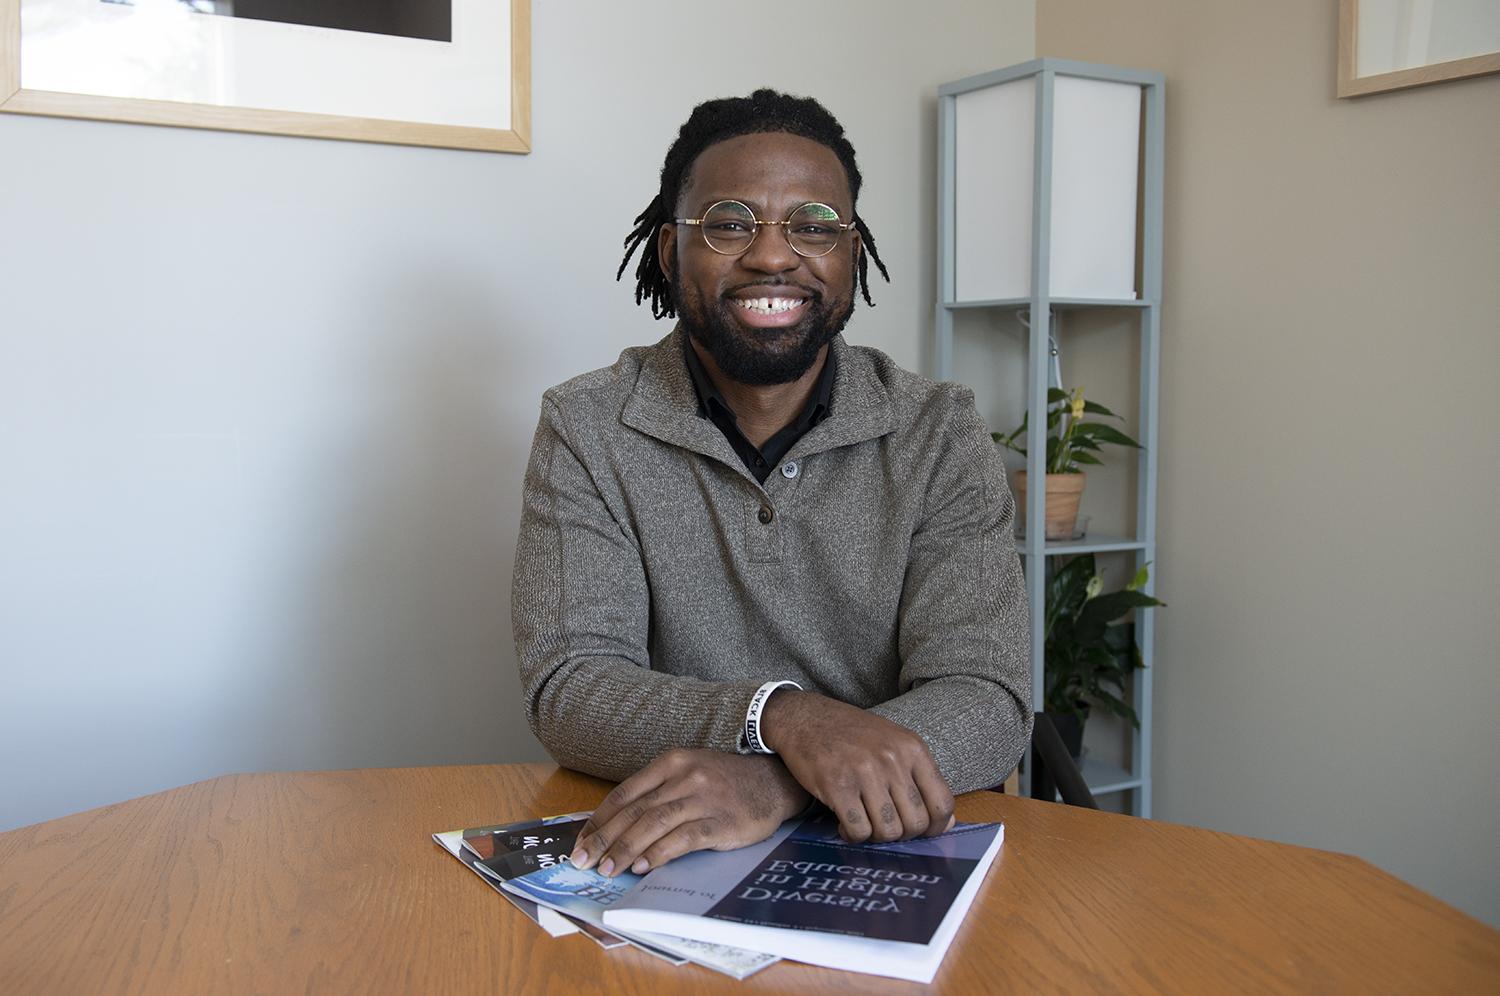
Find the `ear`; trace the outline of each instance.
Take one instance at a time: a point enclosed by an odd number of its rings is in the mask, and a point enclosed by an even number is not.
[[[670,282],[675,271],[675,247],[677,226],[671,222],[665,222],[658,229],[657,245],[658,265]]]

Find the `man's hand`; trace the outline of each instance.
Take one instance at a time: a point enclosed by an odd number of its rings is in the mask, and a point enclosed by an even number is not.
[[[762,718],[761,737],[778,754],[793,777],[839,818],[842,836],[851,841],[890,841],[945,832],[953,825],[953,798],[924,741],[915,733],[880,716],[821,695],[783,688],[770,695]]]
[[[615,788],[596,809],[579,834],[571,860],[580,869],[595,866],[607,877],[628,869],[639,874],[689,852],[703,849],[730,850],[764,840],[783,822],[805,809],[811,799],[778,759],[771,756],[745,756],[710,750],[678,749],[663,754]]]

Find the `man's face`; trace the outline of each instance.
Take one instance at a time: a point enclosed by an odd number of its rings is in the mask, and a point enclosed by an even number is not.
[[[709,352],[724,375],[745,384],[776,384],[794,381],[809,369],[823,347],[844,327],[853,311],[855,264],[861,249],[858,234],[850,229],[829,254],[808,259],[793,251],[781,226],[760,228],[751,246],[738,256],[723,255],[708,247],[698,227],[667,224],[659,231],[659,262],[670,280],[679,321],[691,337]],[[748,206],[760,221],[783,221],[799,206],[815,201],[834,207],[843,223],[853,220],[853,205],[846,174],[834,151],[819,143],[786,133],[757,133],[726,140],[706,148],[695,161],[682,188],[674,217],[700,218],[710,206],[721,200],[736,200]],[[763,298],[772,302],[769,310],[757,306]]]

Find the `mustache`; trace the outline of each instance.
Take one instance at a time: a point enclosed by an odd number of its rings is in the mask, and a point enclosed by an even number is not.
[[[787,280],[783,278],[765,279],[746,282],[727,289],[722,296],[727,297],[747,288],[775,288],[779,287],[796,289],[807,294],[810,300],[816,303],[821,303],[823,296],[816,288]]]

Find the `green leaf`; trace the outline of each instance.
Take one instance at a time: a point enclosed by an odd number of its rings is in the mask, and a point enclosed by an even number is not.
[[[1054,404],[1060,402],[1071,402],[1071,395],[1068,391],[1053,387],[1049,387],[1047,398],[1049,404]]]
[[[1096,423],[1090,423],[1091,436],[1104,442],[1140,449],[1140,444],[1112,427]]]
[[[1118,697],[1105,693],[1097,693],[1090,698],[1096,704],[1107,711],[1130,721],[1133,726],[1139,727],[1139,720],[1133,708]]]
[[[1132,673],[1144,666],[1132,623],[1111,623],[1132,609],[1165,604],[1139,590],[1125,589],[1088,599],[1089,589],[1097,584],[1097,567],[1091,554],[1069,560],[1054,571],[1047,588],[1047,637],[1045,643],[1044,703],[1053,711],[1078,714],[1086,709],[1077,704],[1079,700],[1139,725],[1139,718],[1124,697]],[[1145,583],[1139,570],[1135,579]]]
[[[1095,465],[1102,466],[1104,462],[1086,452],[1080,452],[1073,453],[1073,461],[1078,464]]]
[[[1101,625],[1115,620],[1123,616],[1132,609],[1165,605],[1153,597],[1140,591],[1128,590],[1121,590],[1102,595],[1092,600],[1085,608],[1079,623],[1093,624],[1097,622]]]
[[[1075,558],[1056,570],[1049,584],[1047,595],[1045,632],[1051,633],[1058,618],[1065,615],[1071,620],[1076,617],[1078,611],[1086,600],[1086,590],[1090,580],[1096,574],[1093,554]]]
[[[1091,401],[1086,400],[1084,407],[1085,412],[1115,418],[1121,418],[1104,406]]]

